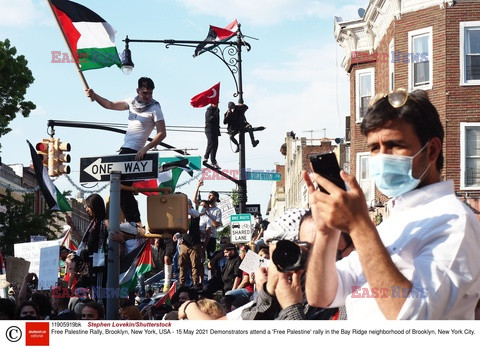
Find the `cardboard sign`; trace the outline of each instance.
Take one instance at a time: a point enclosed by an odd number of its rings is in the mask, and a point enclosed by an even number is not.
[[[7,280],[6,278],[6,274],[1,274],[0,277],[0,289],[5,288],[10,286],[10,284]]]
[[[269,262],[269,260],[260,256],[254,252],[248,249],[247,253],[242,261],[242,262],[239,267],[242,270],[249,274],[253,273],[251,272],[256,272],[258,268],[263,267],[267,267]]]
[[[10,283],[15,284],[21,285],[25,276],[29,273],[30,262],[22,258],[8,256],[6,259],[6,278]]]

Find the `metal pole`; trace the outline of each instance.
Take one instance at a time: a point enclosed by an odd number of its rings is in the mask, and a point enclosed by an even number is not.
[[[238,71],[238,90],[239,98],[238,100],[239,104],[244,104],[243,93],[242,70],[242,58],[241,56],[243,40],[240,28],[241,26],[239,22],[238,26],[237,35],[237,43],[236,41],[237,49]]]
[[[239,157],[239,174],[238,193],[239,213],[246,213],[247,192],[246,169],[246,162],[245,139],[245,131],[241,130],[239,134],[239,142],[240,146]],[[238,80],[238,95],[239,93],[238,101],[239,105],[244,103],[243,94],[242,69],[242,59],[241,55],[242,47],[242,36],[240,28],[240,24],[238,24],[237,39],[236,43],[237,47]]]
[[[118,290],[119,284],[119,271],[120,267],[119,256],[119,242],[115,241],[110,238],[110,233],[119,230],[120,216],[120,171],[112,171],[110,177],[110,185],[109,218],[108,258],[107,271],[107,298],[106,320],[117,320],[119,317],[119,298],[113,290]]]
[[[246,167],[245,140],[245,133],[242,129],[239,134],[239,142],[240,146],[239,159],[239,167],[240,171],[239,172],[238,193],[239,213],[246,213],[247,191],[246,171]]]

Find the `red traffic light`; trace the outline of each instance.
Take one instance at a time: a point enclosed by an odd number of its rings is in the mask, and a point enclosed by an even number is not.
[[[36,150],[42,152],[48,152],[48,142],[40,142],[36,144]]]

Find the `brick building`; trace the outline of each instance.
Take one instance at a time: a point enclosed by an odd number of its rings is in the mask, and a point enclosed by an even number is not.
[[[409,91],[422,88],[427,91],[432,102],[438,110],[445,132],[444,149],[445,162],[442,174],[444,179],[453,180],[457,194],[462,200],[471,205],[478,215],[480,190],[480,1],[422,0],[371,0],[361,18],[351,21],[344,21],[337,16],[334,21],[335,38],[346,54],[342,65],[350,75],[350,97],[351,113],[350,122],[351,170],[356,176],[366,195],[367,201],[386,201],[375,190],[368,173],[368,152],[364,138],[360,132],[360,123],[370,100],[376,93],[385,94],[397,88],[403,88]]]

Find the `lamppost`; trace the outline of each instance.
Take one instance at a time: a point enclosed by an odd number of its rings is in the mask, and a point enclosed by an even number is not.
[[[242,68],[242,48],[244,45],[248,52],[252,47],[245,41],[241,31],[241,25],[238,24],[236,35],[236,40],[228,41],[203,40],[199,41],[195,40],[176,40],[172,39],[156,40],[131,39],[127,36],[123,41],[125,42],[125,49],[121,55],[122,61],[122,70],[125,74],[129,74],[133,70],[134,66],[130,49],[129,44],[133,42],[146,43],[164,43],[166,47],[173,46],[195,47],[200,44],[209,44],[214,45],[203,51],[213,54],[223,62],[230,72],[234,80],[237,91],[232,95],[238,98],[238,104],[244,104],[243,93]],[[247,195],[245,148],[245,130],[240,130],[239,135],[239,180],[234,179],[229,176],[225,176],[238,185],[239,213],[245,213],[246,209]],[[223,172],[212,167],[211,169],[223,174]],[[252,130],[256,131],[264,129],[261,127]]]

